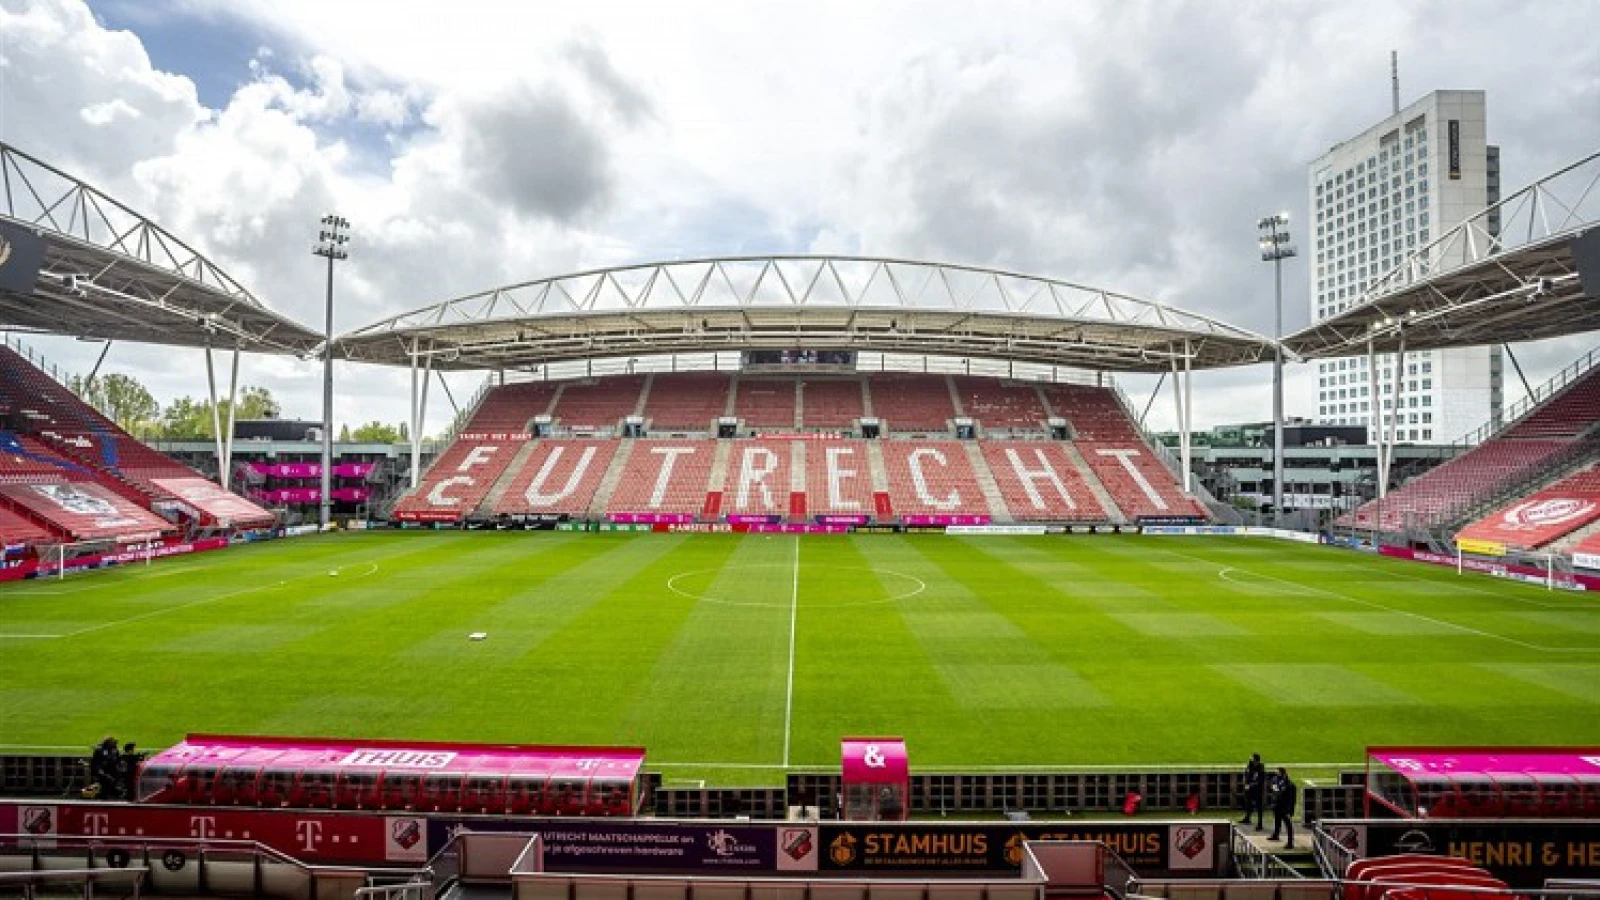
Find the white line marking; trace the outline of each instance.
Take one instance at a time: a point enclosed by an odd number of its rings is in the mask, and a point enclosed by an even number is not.
[[[207,604],[258,591],[285,585],[287,581],[280,581],[275,583],[259,585],[211,597],[196,600],[170,607],[166,607],[123,619],[96,625],[61,635],[64,638],[70,638],[147,619],[196,606]]]
[[[796,627],[797,621],[800,550],[800,538],[796,535],[794,543],[792,586],[790,610],[787,683],[782,766],[788,767],[790,755],[794,685],[794,670],[796,643]]]
[[[63,635],[53,634],[0,634],[0,639],[52,639],[61,637]]]
[[[1549,647],[1529,643],[1516,639],[1366,600],[1338,592],[1299,583],[1295,581],[1251,570],[1228,566],[1219,568],[1218,573],[1220,577],[1235,583],[1242,583],[1224,576],[1228,570],[1289,585],[1302,592],[1325,596],[1412,618],[1483,637],[1501,641],[1532,650],[1551,653],[1600,653],[1600,647]],[[1164,548],[1162,552],[1183,557],[1210,565],[1216,565],[1215,561]]]
[[[0,750],[82,750],[83,746],[71,745],[40,745],[18,744],[0,744]]]
[[[866,606],[892,603],[918,596],[927,590],[926,582],[915,576],[886,568],[863,566],[833,566],[832,571],[861,571],[875,576],[890,575],[916,584],[915,588],[880,599],[827,603],[808,601],[808,606],[813,609],[827,609]],[[671,592],[691,600],[730,606],[747,607],[784,608],[788,603],[738,601],[690,593],[677,586],[681,580],[692,576],[725,572],[730,566],[682,571],[671,576],[666,580],[666,588]],[[766,568],[790,568],[780,563],[749,563],[737,566],[739,570]]]

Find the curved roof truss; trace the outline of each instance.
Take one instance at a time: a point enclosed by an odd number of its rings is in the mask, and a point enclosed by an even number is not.
[[[434,367],[448,369],[528,368],[550,362],[610,356],[771,348],[861,350],[991,358],[1119,371],[1162,371],[1187,354],[1196,368],[1234,365],[1268,358],[1273,343],[1262,336],[1157,302],[1063,281],[992,269],[885,258],[790,255],[705,259],[624,266],[526,282],[461,297],[375,323],[336,339],[336,352],[348,359],[397,365],[430,356]]]
[[[273,311],[208,258],[166,230],[95,187],[4,143],[0,145],[0,219],[25,227],[45,240],[45,253],[38,281],[30,294],[0,291],[0,327],[105,339],[199,346],[237,347],[246,351],[308,354],[322,346],[322,336]]]
[[[1361,300],[1347,310],[1283,339],[1286,347],[1303,358],[1326,358],[1365,352],[1369,337],[1376,351],[1393,351],[1404,337],[1407,348],[1426,349],[1536,340],[1600,329],[1600,286],[1581,284],[1573,243],[1600,226],[1600,154],[1600,149],[1539,179],[1473,215],[1420,248],[1370,286]]]

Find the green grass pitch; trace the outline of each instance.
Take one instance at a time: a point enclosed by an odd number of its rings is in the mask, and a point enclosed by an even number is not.
[[[1254,750],[1275,763],[1357,763],[1368,743],[1600,744],[1600,604],[1592,598],[1328,548],[1239,538],[649,535],[552,533],[367,532],[290,540],[68,578],[0,585],[0,753],[47,747],[84,748],[107,732],[155,748],[193,731],[543,743],[642,744],[668,776],[731,784],[778,783],[785,767],[835,769],[840,735],[904,734],[919,770],[1237,763]]]

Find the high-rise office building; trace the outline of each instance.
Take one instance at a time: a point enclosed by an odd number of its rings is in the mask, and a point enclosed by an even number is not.
[[[1314,323],[1359,304],[1366,289],[1420,248],[1499,199],[1499,148],[1487,145],[1484,91],[1436,91],[1332,149],[1311,164],[1309,182],[1310,312]],[[1392,426],[1399,442],[1452,442],[1500,415],[1502,400],[1502,355],[1499,345],[1405,353],[1396,410],[1394,355],[1379,355],[1376,361],[1384,389],[1382,426],[1387,437]],[[1366,356],[1317,362],[1317,423],[1331,425],[1373,425],[1375,397]]]

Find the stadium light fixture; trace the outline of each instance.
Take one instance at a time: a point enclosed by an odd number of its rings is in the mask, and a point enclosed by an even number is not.
[[[349,221],[341,216],[330,214],[321,218],[318,242],[313,248],[313,254],[327,259],[325,337],[323,347],[323,428],[321,462],[322,466],[321,479],[320,524],[325,530],[331,521],[331,479],[333,430],[332,359],[334,262],[347,259]]]
[[[1273,386],[1273,518],[1281,525],[1282,520],[1284,429],[1283,384],[1282,261],[1295,256],[1297,252],[1290,239],[1288,214],[1283,212],[1258,219],[1258,237],[1262,260],[1273,263],[1275,276],[1275,312]]]

